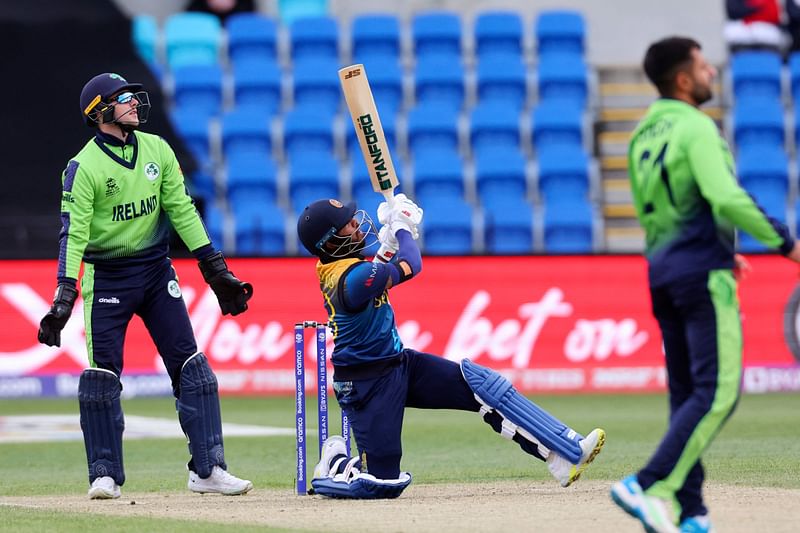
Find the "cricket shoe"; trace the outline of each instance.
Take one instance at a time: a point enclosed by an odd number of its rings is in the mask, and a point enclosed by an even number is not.
[[[95,478],[88,492],[89,499],[116,499],[121,497],[121,491],[119,485],[117,485],[113,478],[106,476]]]
[[[327,478],[330,473],[333,459],[339,456],[347,457],[347,448],[345,439],[338,435],[334,435],[327,438],[323,444],[320,459],[314,469],[313,475],[313,479]]]
[[[671,503],[663,499],[645,494],[638,482],[636,475],[631,475],[612,485],[611,496],[614,502],[627,513],[641,522],[647,533],[681,533],[674,521]]]
[[[682,521],[680,525],[680,533],[714,533],[714,530],[710,521],[707,515],[703,515],[701,516],[696,516],[687,518]]]
[[[252,482],[248,480],[244,480],[232,475],[220,467],[215,465],[210,476],[204,479],[199,477],[198,474],[190,470],[189,475],[188,487],[191,491],[199,493],[217,493],[225,495],[238,495],[245,494],[253,488]]]
[[[587,467],[601,451],[605,441],[605,433],[603,429],[597,428],[579,442],[582,452],[581,458],[577,464],[573,464],[557,453],[551,451],[546,462],[551,473],[562,487],[567,487],[577,480]]]

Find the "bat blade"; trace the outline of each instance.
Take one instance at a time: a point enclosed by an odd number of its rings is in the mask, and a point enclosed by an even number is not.
[[[376,192],[384,195],[389,203],[393,202],[393,192],[399,183],[394,167],[386,138],[364,67],[361,63],[339,69],[339,76],[346,103],[352,119],[356,134],[369,174],[372,187]]]

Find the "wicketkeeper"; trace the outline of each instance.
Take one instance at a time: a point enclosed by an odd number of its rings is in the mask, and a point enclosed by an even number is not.
[[[106,73],[93,77],[81,91],[80,108],[85,123],[96,130],[95,135],[70,162],[62,175],[61,229],[56,293],[51,309],[41,321],[38,342],[60,347],[60,334],[70,316],[78,293],[76,284],[82,260],[85,272],[81,280],[89,367],[79,377],[80,421],[86,448],[91,499],[118,498],[125,480],[122,446],[124,423],[120,400],[124,336],[134,313],[141,317],[162,358],[172,383],[180,423],[189,443],[189,489],[202,493],[244,494],[252,489],[252,483],[228,474],[224,454],[217,381],[205,355],[198,350],[175,270],[167,255],[171,224],[197,259],[204,278],[216,294],[223,314],[236,315],[245,311],[253,286],[238,280],[228,268],[222,253],[215,249],[185,187],[182,173],[171,147],[159,136],[134,130],[147,121],[151,103],[141,84],[128,82],[118,74]]]
[[[401,430],[405,408],[452,409],[479,412],[483,420],[504,437],[513,440],[527,453],[545,462],[553,475],[564,488],[574,482],[600,451],[605,439],[604,430],[596,429],[584,438],[516,391],[510,382],[497,373],[465,359],[459,364],[437,356],[404,348],[397,332],[393,311],[388,299],[388,290],[414,278],[422,270],[422,260],[416,240],[424,211],[402,194],[397,196],[391,208],[385,201],[378,208],[378,220],[383,226],[378,234],[369,216],[352,202],[345,205],[334,199],[316,201],[304,209],[298,220],[298,236],[306,249],[319,258],[317,269],[324,303],[333,333],[335,346],[332,357],[336,398],[349,419],[358,447],[358,456],[348,457],[343,437],[332,436],[324,443],[321,460],[315,469],[312,485],[316,493],[339,498],[395,498],[412,482],[410,473],[401,471]],[[367,261],[362,254],[365,247],[374,244],[377,237],[381,246],[373,261]]]

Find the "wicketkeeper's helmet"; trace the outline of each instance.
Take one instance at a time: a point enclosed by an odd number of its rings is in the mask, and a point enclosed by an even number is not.
[[[80,109],[85,122],[89,127],[97,127],[97,113],[102,115],[103,121],[107,123],[113,120],[115,102],[110,101],[112,95],[126,91],[131,92],[138,103],[137,112],[140,123],[145,123],[149,115],[150,106],[149,97],[141,83],[130,83],[117,73],[103,73],[94,77],[86,83],[81,92],[80,99]]]

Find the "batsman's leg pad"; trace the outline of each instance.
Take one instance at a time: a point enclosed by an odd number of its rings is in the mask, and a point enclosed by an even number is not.
[[[191,465],[200,478],[206,478],[210,476],[214,466],[219,465],[222,469],[227,470],[224,458],[222,427],[218,391],[218,382],[203,353],[199,352],[188,359],[183,365],[180,376],[180,393],[176,403],[180,424],[188,440],[189,450],[192,457]]]
[[[412,481],[411,473],[401,472],[400,477],[396,479],[379,479],[368,474],[360,473],[354,476],[348,481],[343,476],[339,475],[332,478],[316,478],[311,481],[314,493],[333,498],[354,499],[390,499],[397,498]]]
[[[117,485],[122,486],[125,480],[123,461],[122,438],[124,427],[124,418],[120,402],[121,386],[119,378],[112,371],[92,368],[83,371],[79,379],[78,392],[80,416],[80,425],[83,433],[87,457],[89,480],[90,484],[100,477],[111,477]]]
[[[562,455],[574,464],[579,462],[582,452],[579,442],[583,437],[519,393],[504,376],[464,358],[461,362],[461,372],[466,382],[473,392],[477,400],[482,406],[482,415],[487,410],[494,409],[504,417],[502,435],[510,439],[514,437],[514,433],[518,433],[524,437]]]

